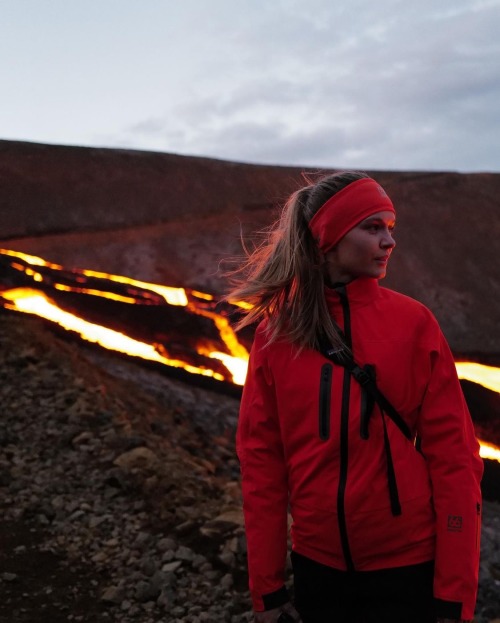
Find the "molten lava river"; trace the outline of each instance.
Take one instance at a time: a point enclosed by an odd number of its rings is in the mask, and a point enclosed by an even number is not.
[[[249,354],[246,346],[239,341],[229,322],[229,316],[245,303],[219,303],[213,295],[186,288],[170,287],[85,269],[68,269],[35,256],[0,248],[0,305],[7,309],[39,316],[54,323],[86,340],[108,349],[214,379],[242,386],[245,380]],[[456,365],[459,378],[480,385],[493,392],[500,393],[500,369],[474,362],[457,361]],[[481,457],[500,461],[500,448],[481,439]]]

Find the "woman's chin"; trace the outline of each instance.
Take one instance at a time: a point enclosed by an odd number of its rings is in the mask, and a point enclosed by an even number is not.
[[[385,278],[386,274],[387,274],[387,270],[385,268],[382,270],[380,269],[376,271],[375,270],[373,275],[371,275],[372,277],[379,280]]]

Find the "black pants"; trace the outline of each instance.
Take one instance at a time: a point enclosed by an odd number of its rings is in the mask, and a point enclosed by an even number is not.
[[[432,562],[398,568],[364,572],[351,572],[339,571],[311,560],[292,551],[292,562],[294,574],[295,605],[302,617],[304,623],[436,623],[433,600],[433,578],[434,566]]]

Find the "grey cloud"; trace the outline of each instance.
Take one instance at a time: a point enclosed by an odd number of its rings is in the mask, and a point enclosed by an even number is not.
[[[164,127],[165,123],[163,119],[157,118],[150,118],[132,125],[129,129],[130,134],[140,134],[144,135],[155,134],[162,131]]]
[[[421,168],[498,169],[499,163],[494,147],[499,118],[500,79],[498,71],[500,14],[497,3],[463,1],[436,3],[426,0],[416,7],[387,0],[382,7],[356,0],[348,11],[321,0],[313,0],[311,9],[298,2],[287,3],[288,17],[280,29],[275,26],[280,10],[269,4],[259,19],[263,29],[238,30],[238,49],[244,71],[227,79],[218,74],[193,91],[189,97],[166,108],[165,115],[137,122],[124,133],[145,141],[154,134],[156,148],[188,153],[259,162],[326,166],[357,166],[361,168]]]

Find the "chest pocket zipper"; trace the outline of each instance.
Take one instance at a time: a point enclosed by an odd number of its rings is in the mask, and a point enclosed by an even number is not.
[[[321,369],[319,397],[319,433],[320,439],[324,441],[329,439],[330,433],[330,412],[331,392],[332,374],[333,368],[332,364],[324,363]]]

